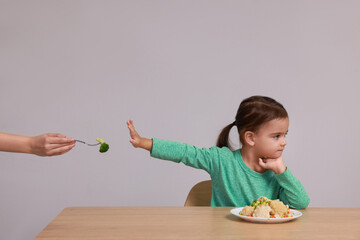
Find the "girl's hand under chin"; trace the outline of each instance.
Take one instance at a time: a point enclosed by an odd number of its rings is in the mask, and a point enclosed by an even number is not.
[[[274,171],[275,174],[280,174],[286,171],[286,166],[283,161],[282,158],[282,154],[280,157],[275,159],[265,158],[259,158],[259,165],[264,168],[267,169]]]

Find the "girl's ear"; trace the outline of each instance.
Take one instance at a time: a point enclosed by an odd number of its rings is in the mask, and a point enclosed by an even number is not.
[[[247,144],[251,146],[254,146],[255,144],[255,134],[251,131],[246,131],[244,134],[244,139]]]

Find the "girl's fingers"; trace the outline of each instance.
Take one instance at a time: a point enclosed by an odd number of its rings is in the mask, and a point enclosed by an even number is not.
[[[130,133],[133,137],[133,135],[138,135],[133,124],[131,122],[130,125],[128,127],[130,131]]]
[[[262,167],[264,167],[264,163],[262,159],[260,157],[259,160],[259,165]]]
[[[133,122],[133,120],[130,120],[130,127],[134,129],[135,129]]]
[[[264,168],[267,168],[267,164],[266,164],[268,160],[269,159],[265,159],[259,158],[259,165]]]
[[[133,127],[133,125],[130,121],[129,119],[127,122],[127,125],[129,129]]]
[[[133,124],[133,119],[131,119],[127,121],[128,128],[130,133],[130,138],[131,136],[130,143],[135,147],[137,147],[139,140],[139,136],[135,129],[134,125]]]

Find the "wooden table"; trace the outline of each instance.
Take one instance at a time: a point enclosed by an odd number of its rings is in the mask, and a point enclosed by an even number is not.
[[[250,223],[243,221],[230,213],[231,207],[70,207],[63,210],[35,239],[40,240],[50,239],[55,240],[65,239],[78,240],[87,240],[142,239],[146,240],[179,239],[207,239],[224,239],[228,240],[235,239],[315,239],[342,239],[360,239],[360,208],[309,208],[301,211],[303,216],[293,221],[279,224],[268,224]]]

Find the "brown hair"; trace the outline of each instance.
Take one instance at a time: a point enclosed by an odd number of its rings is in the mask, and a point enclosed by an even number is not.
[[[230,149],[232,149],[229,143],[229,135],[230,131],[233,126],[237,126],[240,139],[240,141],[243,145],[244,141],[243,136],[246,131],[250,131],[255,132],[259,129],[261,125],[274,119],[283,118],[288,118],[288,114],[283,105],[278,102],[270,97],[260,96],[253,96],[243,100],[240,105],[237,112],[234,122],[226,126],[221,132],[217,140],[216,147],[227,147]]]

